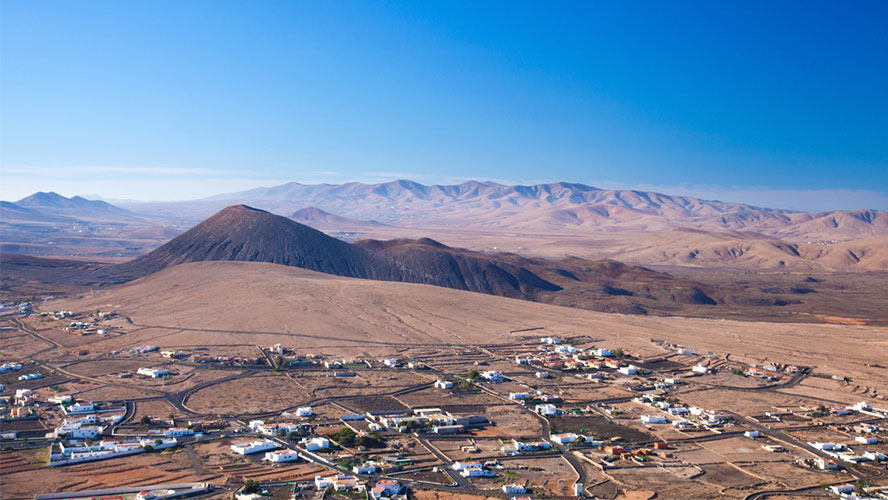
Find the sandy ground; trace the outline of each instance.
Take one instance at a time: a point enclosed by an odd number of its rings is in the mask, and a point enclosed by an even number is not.
[[[842,374],[862,386],[878,388],[888,394],[888,369],[874,362],[888,358],[888,328],[871,326],[825,325],[631,316],[591,312],[428,286],[341,278],[288,267],[256,263],[213,262],[185,264],[87,298],[56,301],[52,307],[76,310],[111,308],[130,316],[137,325],[169,327],[180,331],[153,340],[162,347],[234,345],[269,345],[277,343],[303,351],[328,347],[392,348],[397,346],[511,343],[534,335],[509,331],[540,326],[562,337],[589,336],[601,339],[603,347],[622,347],[645,355],[664,351],[650,342],[652,338],[689,345],[700,352],[730,353],[732,360],[757,362],[768,361],[815,366],[822,372]],[[90,348],[113,350],[140,344],[142,331],[135,327],[131,333],[94,342]]]

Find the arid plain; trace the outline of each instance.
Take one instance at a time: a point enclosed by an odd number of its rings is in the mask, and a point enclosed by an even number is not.
[[[566,185],[504,187],[488,183],[425,187],[401,181],[387,185],[310,188],[289,186],[305,199],[280,201],[263,191],[183,204],[122,209],[107,204],[43,193],[4,208],[5,238],[2,266],[3,453],[2,497],[25,498],[55,492],[81,499],[142,493],[229,498],[259,488],[270,498],[364,498],[382,487],[382,497],[452,500],[480,498],[794,498],[825,494],[846,484],[875,495],[888,477],[888,326],[883,245],[888,229],[882,212],[786,213],[741,205]],[[334,203],[343,215],[296,205]],[[455,198],[449,210],[435,212],[439,196]],[[71,226],[78,212],[92,219]],[[384,207],[406,207],[399,216]],[[496,199],[513,200],[508,211]]]

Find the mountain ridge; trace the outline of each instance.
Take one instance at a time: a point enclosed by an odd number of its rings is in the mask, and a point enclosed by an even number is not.
[[[78,195],[68,198],[52,191],[46,192],[40,191],[14,202],[17,206],[31,209],[44,214],[82,218],[88,217],[97,218],[107,217],[119,219],[124,218],[134,218],[139,217],[134,213],[101,200],[89,200]]]
[[[562,182],[530,185],[511,185],[473,181],[452,185],[425,185],[412,181],[398,180],[384,183],[302,184],[297,182],[214,196],[207,200],[255,201],[276,213],[291,204],[308,205],[346,217],[371,218],[393,224],[434,227],[438,226],[537,231],[604,232],[655,231],[679,227],[686,227],[714,231],[733,230],[752,231],[796,241],[815,240],[846,240],[860,237],[888,234],[888,213],[872,209],[838,210],[811,213],[637,190],[608,190],[577,183]]]

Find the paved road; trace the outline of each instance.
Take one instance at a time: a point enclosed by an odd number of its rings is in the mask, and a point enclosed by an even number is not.
[[[767,435],[773,439],[803,450],[813,455],[826,460],[835,460],[835,458],[782,431],[783,430],[776,430],[761,424],[735,412],[727,411],[725,412],[732,416],[737,421],[756,430],[761,434]],[[847,468],[848,473],[856,479],[862,479],[866,476],[853,469]]]
[[[835,498],[835,496],[818,486],[816,487],[811,487],[795,489],[779,490],[769,490],[752,493],[746,496],[743,500],[757,500],[771,496],[782,495],[802,496],[821,497],[826,497]]]
[[[425,438],[415,434],[415,435],[422,445],[440,460],[450,476],[457,482],[458,486],[457,488],[466,491],[472,491],[476,489],[474,485],[466,478],[453,470],[452,467],[453,462],[434,446]]]
[[[523,405],[517,404],[513,401],[486,387],[480,382],[475,385],[485,392],[501,400],[503,400],[511,404],[515,404],[520,408],[524,409],[541,422],[543,439],[547,440],[550,435],[550,425],[548,420],[544,417]],[[577,481],[585,486],[587,482],[587,475],[582,465],[576,457],[562,445],[552,442],[553,446],[559,451],[561,455],[573,468],[578,477]]]

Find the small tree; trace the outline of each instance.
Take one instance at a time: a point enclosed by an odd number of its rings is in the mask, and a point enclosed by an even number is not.
[[[624,357],[624,352],[622,348],[620,347],[616,349],[614,353],[615,357],[620,358]]]
[[[144,415],[139,421],[139,423],[142,425],[150,425],[152,422],[151,417],[147,415]]]
[[[247,494],[256,493],[259,491],[259,483],[253,479],[245,481],[242,492]]]

